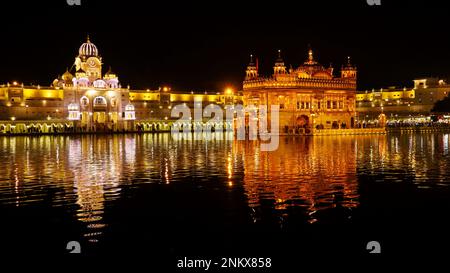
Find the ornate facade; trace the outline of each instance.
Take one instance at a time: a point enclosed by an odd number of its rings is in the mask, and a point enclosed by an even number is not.
[[[80,46],[72,67],[56,78],[50,86],[31,85],[27,86],[22,83],[14,82],[0,85],[0,120],[6,121],[0,124],[0,132],[12,131],[25,132],[35,126],[60,125],[67,124],[80,130],[86,131],[117,130],[136,130],[136,124],[145,124],[145,128],[166,128],[171,118],[171,108],[181,103],[193,109],[194,101],[202,101],[205,106],[211,103],[221,105],[241,103],[241,96],[236,92],[184,92],[174,91],[169,87],[161,87],[156,90],[132,90],[129,86],[125,88],[121,86],[118,75],[110,69],[103,74],[103,61],[96,46],[88,39]],[[162,121],[157,123],[153,121]]]
[[[332,67],[325,68],[315,60],[312,49],[309,49],[306,61],[296,69],[287,69],[279,51],[273,70],[273,75],[269,77],[260,76],[258,67],[251,55],[251,60],[247,68],[245,80],[243,84],[243,98],[245,106],[254,105],[268,105],[280,105],[280,132],[294,132],[299,129],[308,130],[315,128],[352,128],[355,122],[355,103],[357,72],[356,67],[351,64],[349,56],[346,65],[342,66],[340,78],[334,76]]]

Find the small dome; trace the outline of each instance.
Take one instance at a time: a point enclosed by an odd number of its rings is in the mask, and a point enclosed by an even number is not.
[[[68,111],[79,111],[79,105],[75,103],[70,103],[68,106]]]
[[[127,104],[125,107],[125,111],[134,111],[135,109],[134,105],[130,104]]]
[[[88,36],[86,43],[84,43],[80,46],[79,51],[79,55],[82,56],[98,56],[98,51],[96,46],[92,43],[91,44],[90,40]]]
[[[54,87],[58,86],[59,82],[59,80],[58,79],[54,79],[54,82],[53,80],[52,84]]]
[[[62,76],[62,80],[66,83],[71,83],[74,77],[68,70],[68,68],[65,73]]]

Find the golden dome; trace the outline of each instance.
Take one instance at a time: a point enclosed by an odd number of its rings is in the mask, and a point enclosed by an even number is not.
[[[66,83],[71,83],[74,77],[68,70],[67,68],[66,71],[62,76],[62,80]]]

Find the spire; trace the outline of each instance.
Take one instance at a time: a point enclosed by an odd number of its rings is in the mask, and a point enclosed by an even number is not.
[[[305,63],[305,64],[314,65],[312,64],[317,64],[317,63],[314,59],[313,51],[310,44],[308,44],[308,58],[306,62]]]
[[[258,77],[258,61],[256,58],[256,65],[253,59],[253,54],[251,54],[250,57],[250,61],[247,67],[246,74],[246,80],[249,80],[254,79]]]
[[[250,54],[250,60],[249,65],[254,65],[253,58],[253,54]]]
[[[281,55],[281,50],[278,50],[278,57],[276,61],[276,63],[284,63],[282,58]]]
[[[344,66],[343,64],[343,67],[353,69],[351,68],[355,68],[354,67],[351,61],[351,57],[349,56],[347,56],[347,62]]]
[[[87,43],[90,43],[90,38],[88,33],[87,36]]]

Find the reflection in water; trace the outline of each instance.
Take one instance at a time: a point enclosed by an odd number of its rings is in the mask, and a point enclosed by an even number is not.
[[[449,134],[395,134],[385,138],[384,137],[365,139],[357,139],[357,145],[359,148],[357,154],[358,175],[369,175],[377,177],[376,181],[399,182],[406,182],[414,184],[419,188],[430,188],[444,186],[449,186],[450,179],[448,170],[450,166],[450,159],[448,151],[449,141]]]
[[[305,223],[326,221],[326,215],[339,214],[350,220],[354,208],[359,206],[359,176],[364,175],[388,182],[410,181],[419,187],[448,186],[450,179],[448,170],[450,166],[448,134],[432,134],[414,135],[313,137],[281,138],[278,151],[270,152],[260,151],[258,142],[240,141],[227,141],[224,134],[217,134],[216,138],[209,141],[178,139],[173,140],[170,134],[145,134],[141,135],[9,137],[0,137],[0,160],[7,163],[0,170],[0,207],[15,211],[19,207],[47,204],[49,212],[62,207],[65,213],[84,225],[83,237],[92,242],[96,242],[104,235],[110,224],[108,215],[113,209],[122,210],[119,200],[129,199],[139,205],[148,201],[131,194],[129,188],[138,191],[150,189],[144,185],[162,185],[158,192],[158,206],[162,211],[174,205],[168,203],[175,188],[195,194],[196,201],[208,207],[212,201],[205,196],[219,192],[221,197],[212,202],[228,202],[230,196],[244,196],[247,203],[245,207],[237,205],[231,209],[231,216],[250,210],[249,222],[271,221],[277,225],[296,218]],[[191,202],[190,195],[182,202]],[[143,216],[145,211],[136,214]],[[133,232],[132,226],[127,232]]]
[[[252,142],[242,142],[237,145],[237,154],[242,155],[245,171],[244,182],[249,201],[249,206],[253,208],[259,207],[262,202],[269,200],[273,205],[273,209],[287,212],[290,207],[298,206],[304,208],[309,216],[309,223],[317,222],[316,211],[339,206],[350,209],[358,206],[358,197],[356,175],[356,146],[354,137],[341,137],[286,138],[281,141],[279,149],[274,152],[260,152],[258,143]]]

